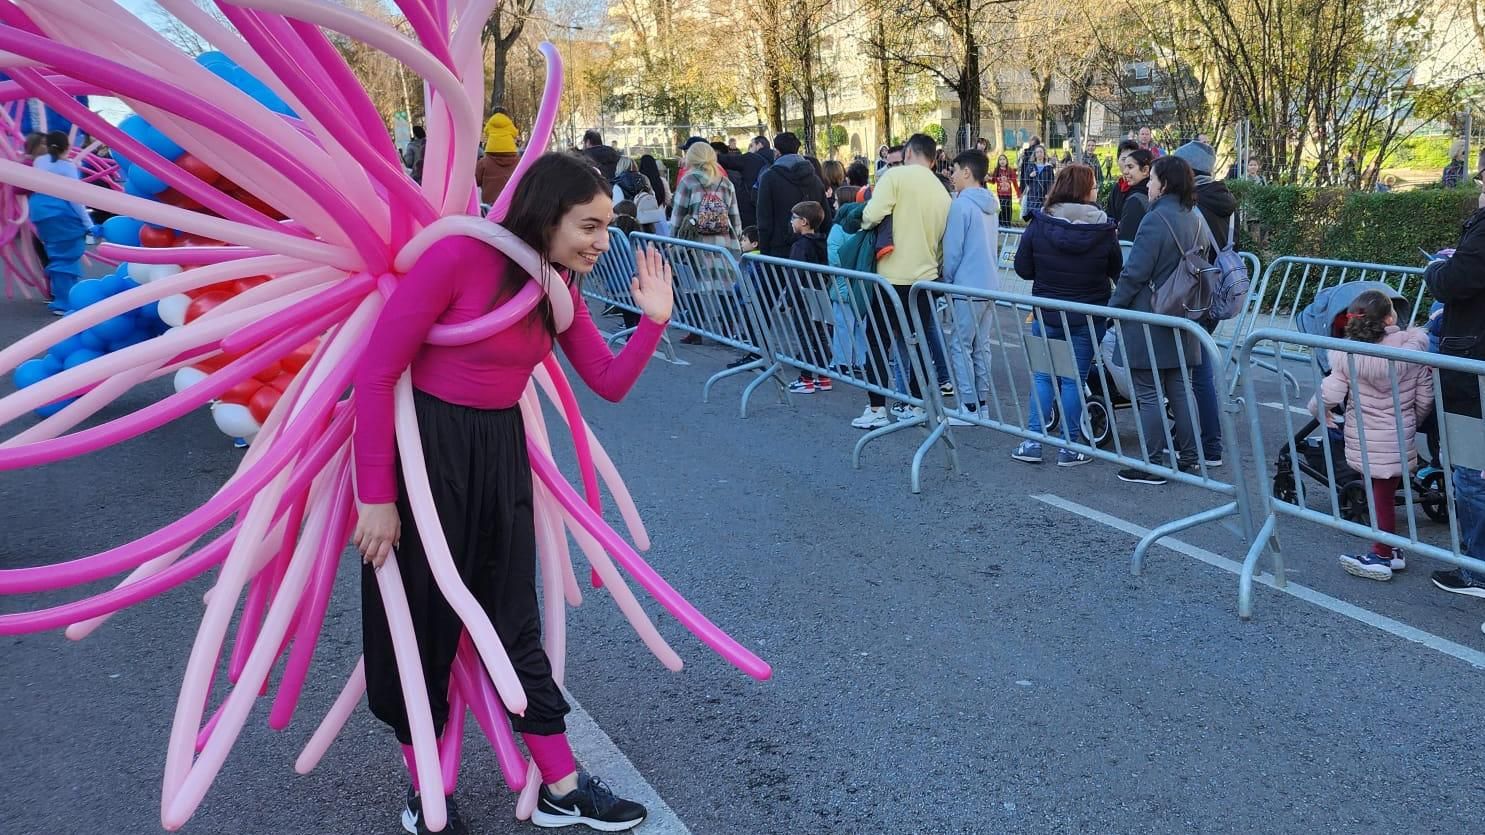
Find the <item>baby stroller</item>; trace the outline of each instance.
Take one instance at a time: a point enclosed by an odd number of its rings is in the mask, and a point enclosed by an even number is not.
[[[1112,328],[1101,329],[1103,333],[1098,347],[1103,367],[1102,374],[1097,360],[1091,365],[1084,383],[1085,408],[1083,418],[1083,434],[1094,447],[1106,448],[1112,445],[1112,426],[1111,415],[1118,409],[1132,408],[1133,404],[1130,374],[1119,356],[1117,335]],[[1046,434],[1056,434],[1061,419],[1059,402],[1055,398],[1050,407],[1052,413],[1045,430]]]
[[[1366,525],[1369,519],[1368,502],[1369,488],[1361,474],[1346,462],[1343,432],[1339,427],[1321,431],[1320,420],[1312,418],[1278,451],[1272,494],[1281,501],[1292,504],[1298,502],[1298,488],[1294,476],[1295,470],[1318,483],[1337,491],[1339,508],[1344,519]],[[1344,283],[1321,291],[1295,319],[1300,331],[1321,336],[1342,337],[1347,312],[1352,301],[1363,292],[1376,289],[1392,297],[1399,321],[1409,320],[1410,303],[1394,289],[1382,283],[1365,281]],[[1449,520],[1444,474],[1433,462],[1437,460],[1438,435],[1435,421],[1427,420],[1418,427],[1424,435],[1429,463],[1411,474],[1411,487],[1415,501],[1429,518],[1441,524]],[[1328,352],[1317,351],[1312,358],[1324,375],[1329,373]],[[1326,447],[1336,484],[1329,484]],[[1405,493],[1398,493],[1396,505],[1406,505]],[[1349,417],[1343,406],[1338,411],[1342,419]]]

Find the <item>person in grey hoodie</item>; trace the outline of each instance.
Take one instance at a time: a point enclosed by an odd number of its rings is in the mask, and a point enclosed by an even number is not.
[[[961,152],[952,162],[950,180],[957,194],[951,204],[941,246],[943,280],[956,286],[985,290],[998,289],[998,226],[999,202],[984,186],[988,171],[988,157],[979,150]],[[977,413],[990,398],[990,350],[993,304],[987,300],[955,297],[953,301],[953,340],[950,346],[952,372],[960,410]]]

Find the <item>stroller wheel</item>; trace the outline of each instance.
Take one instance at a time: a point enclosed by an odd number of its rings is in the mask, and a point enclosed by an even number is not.
[[[1421,478],[1419,503],[1425,513],[1431,520],[1443,524],[1448,524],[1449,516],[1444,477],[1444,472],[1435,470]]]
[[[1049,435],[1055,435],[1060,425],[1061,417],[1059,403],[1055,402],[1051,404],[1049,418],[1045,421],[1043,431]]]
[[[1091,399],[1087,404],[1084,429],[1092,445],[1101,448],[1107,447],[1111,441],[1111,435],[1109,413],[1107,405],[1101,400]]]
[[[1287,504],[1296,504],[1298,499],[1296,487],[1293,477],[1282,469],[1274,478],[1272,490],[1274,499]]]
[[[1340,510],[1343,519],[1365,525],[1370,523],[1368,504],[1367,489],[1361,481],[1357,480],[1346,483],[1340,493]]]

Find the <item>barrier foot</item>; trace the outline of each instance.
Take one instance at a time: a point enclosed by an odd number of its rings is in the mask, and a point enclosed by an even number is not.
[[[852,454],[852,465],[854,469],[861,469],[861,455],[866,446],[877,438],[925,424],[927,420],[925,415],[908,420],[891,423],[887,426],[872,430],[863,435],[854,446]]]
[[[1159,526],[1145,535],[1138,544],[1131,561],[1131,571],[1136,576],[1143,574],[1143,564],[1145,555],[1149,548],[1159,540],[1174,533],[1209,522],[1218,520],[1238,512],[1238,502],[1232,502]]]
[[[945,420],[939,422],[932,430],[916,451],[912,461],[911,470],[911,492],[917,494],[921,492],[921,469],[923,460],[927,453],[941,438],[945,439],[947,451],[953,466],[957,471],[957,458],[954,453],[952,439],[947,436],[948,424]]]
[[[728,377],[749,372],[766,366],[767,362],[761,358],[741,366],[725,369],[713,375],[704,383],[702,395],[703,403],[708,403],[710,391],[714,384]]]
[[[755,364],[750,364],[747,368],[763,368],[764,370],[751,382],[744,389],[741,396],[740,411],[740,418],[746,419],[748,415],[748,408],[751,397],[758,387],[770,380],[776,380],[775,375],[781,368],[781,363],[775,362],[765,368],[766,360],[761,359]],[[781,395],[781,403],[788,402]]]
[[[1252,544],[1247,551],[1239,577],[1238,615],[1241,620],[1251,619],[1252,611],[1253,585],[1258,561],[1273,535],[1276,522],[1276,515],[1271,513],[1266,518]],[[1275,586],[1282,588],[1284,584],[1282,562],[1275,547]]]

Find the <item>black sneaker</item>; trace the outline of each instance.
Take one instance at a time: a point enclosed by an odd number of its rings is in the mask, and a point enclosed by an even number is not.
[[[1167,483],[1167,479],[1161,475],[1134,468],[1130,468],[1118,471],[1117,476],[1119,480],[1130,483],[1153,485],[1163,485]]]
[[[744,354],[726,365],[727,369],[735,369],[759,360],[762,357],[752,354]]]
[[[1431,576],[1432,582],[1439,588],[1445,591],[1476,597],[1485,598],[1485,583],[1478,577],[1459,568],[1447,570],[1434,571]]]
[[[428,829],[423,817],[420,796],[409,786],[407,794],[407,802],[401,820],[403,829],[412,835],[431,835],[432,830]],[[447,822],[441,832],[450,835],[469,835],[470,830],[462,818],[455,800],[451,797],[446,797]]]
[[[558,828],[581,824],[598,831],[611,832],[626,831],[642,823],[647,813],[645,807],[632,801],[618,797],[598,778],[579,772],[577,789],[562,797],[555,797],[545,785],[541,787],[538,804],[532,815],[532,823],[541,828]]]

